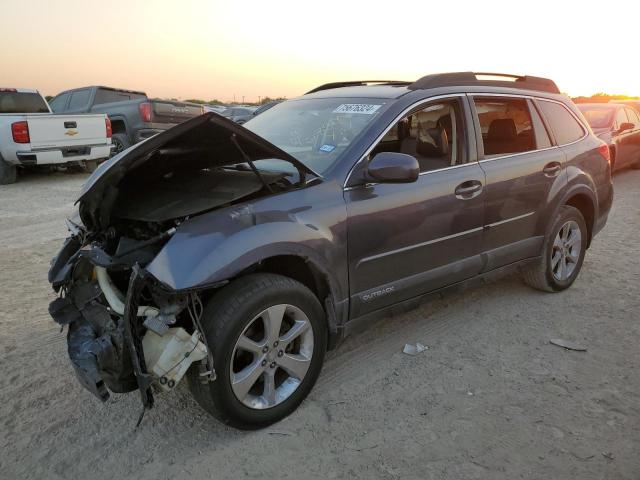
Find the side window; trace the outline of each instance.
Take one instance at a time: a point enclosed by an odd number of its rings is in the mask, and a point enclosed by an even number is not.
[[[585,131],[581,124],[576,119],[562,104],[550,101],[543,100],[539,100],[537,104],[540,108],[555,138],[558,145],[565,145],[576,141],[580,139],[585,135]]]
[[[59,113],[64,111],[67,100],[69,96],[69,93],[64,93],[57,96],[49,103],[51,110],[55,113]]]
[[[639,128],[640,126],[636,111],[635,113],[635,110],[629,109],[625,109],[629,122],[634,124],[635,128]]]
[[[502,155],[531,151],[537,149],[533,123],[526,99],[496,98],[475,98],[474,101],[482,134],[485,157],[489,158]]]
[[[624,109],[623,110],[622,108],[617,110],[615,120],[616,127],[618,130],[623,123],[628,123],[628,119]]]
[[[402,119],[392,127],[371,152],[371,157],[380,152],[394,152],[412,155],[418,160],[421,173],[466,163],[466,148],[464,124],[462,117],[462,110],[458,99],[430,104]]]
[[[80,109],[88,105],[90,93],[90,89],[82,89],[84,90],[79,90],[72,93],[71,98],[69,105],[68,110]]]
[[[96,105],[109,103],[126,100],[129,100],[129,96],[127,95],[120,94],[116,91],[101,88],[96,91],[96,93],[93,104]]]

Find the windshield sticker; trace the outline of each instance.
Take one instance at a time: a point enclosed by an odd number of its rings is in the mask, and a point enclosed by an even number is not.
[[[363,114],[370,115],[375,113],[382,105],[370,104],[342,104],[336,108],[332,113],[350,113]]]
[[[335,145],[327,144],[323,144],[319,149],[319,151],[323,152],[328,153],[332,152],[336,147]]]

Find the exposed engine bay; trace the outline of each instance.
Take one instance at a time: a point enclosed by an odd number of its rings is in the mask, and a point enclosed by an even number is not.
[[[54,320],[62,326],[68,326],[68,353],[77,376],[83,386],[104,402],[109,398],[111,392],[122,393],[139,389],[145,409],[153,406],[153,391],[171,391],[192,367],[200,382],[206,383],[215,380],[215,369],[200,320],[203,310],[203,292],[196,288],[185,291],[176,291],[154,278],[145,269],[184,222],[205,212],[304,186],[310,171],[276,147],[239,126],[216,115],[204,115],[180,125],[114,157],[100,167],[87,182],[79,199],[79,217],[68,220],[70,235],[52,264],[48,279],[59,296],[50,304],[49,311]],[[258,170],[253,161],[272,158],[292,162],[298,173]],[[208,285],[209,290],[221,285]]]

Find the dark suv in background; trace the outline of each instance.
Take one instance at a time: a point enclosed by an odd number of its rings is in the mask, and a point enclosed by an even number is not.
[[[112,127],[112,154],[117,154],[132,145],[194,117],[203,114],[205,109],[200,105],[172,100],[149,99],[144,92],[100,86],[92,86],[63,91],[50,101],[50,105],[53,112],[58,114],[81,113],[105,113],[109,117]]]
[[[217,418],[239,428],[258,428],[277,421],[295,409],[316,382],[327,348],[334,348],[346,335],[399,308],[409,308],[427,299],[518,270],[528,284],[546,292],[559,292],[569,287],[577,277],[592,239],[605,225],[613,197],[608,147],[590,131],[580,112],[549,79],[530,77],[453,73],[426,76],[414,82],[358,81],[322,85],[302,97],[276,105],[243,127],[212,113],[187,121],[102,164],[85,185],[79,199],[79,216],[69,221],[72,234],[53,263],[48,279],[62,295],[49,306],[54,320],[67,326],[70,359],[82,384],[104,401],[111,392],[140,391],[145,409],[153,406],[153,390],[172,390],[185,373],[198,404]]]

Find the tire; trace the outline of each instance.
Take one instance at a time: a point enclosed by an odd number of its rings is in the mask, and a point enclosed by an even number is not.
[[[559,292],[570,287],[578,276],[585,256],[588,237],[588,232],[584,218],[579,210],[570,206],[562,205],[545,240],[541,261],[523,272],[523,279],[525,283],[536,289],[547,292]],[[580,233],[576,244],[575,231]],[[562,237],[568,237],[565,244]],[[564,262],[565,270],[561,270]],[[573,242],[571,247],[566,246]],[[569,228],[568,232],[564,229]]]
[[[98,165],[98,161],[96,160],[87,160],[83,162],[83,170],[86,172],[91,173],[95,171],[97,169]]]
[[[327,341],[327,328],[324,310],[315,295],[302,284],[290,278],[272,274],[252,274],[237,279],[214,295],[207,304],[202,316],[201,322],[208,344],[212,351],[217,378],[214,382],[202,383],[199,378],[197,365],[192,366],[187,375],[190,390],[201,407],[221,422],[240,429],[249,430],[262,428],[280,420],[293,412],[308,394],[315,383],[322,367]],[[286,303],[283,324],[284,334],[280,328],[275,336],[270,336],[263,313],[284,309]],[[300,379],[294,378],[281,365],[290,362],[293,358],[304,361],[294,362],[296,368],[304,363],[305,370]],[[305,316],[309,323],[290,344],[287,338],[298,324],[303,325]],[[232,378],[241,378],[249,371],[260,375],[251,375],[252,380],[247,382],[240,381],[232,387]],[[239,345],[241,336],[245,341],[250,337],[254,342],[251,346],[252,353]],[[267,379],[270,375],[274,380],[271,396],[267,394]],[[287,330],[287,326],[294,316],[299,319],[291,330]],[[253,387],[244,394],[237,393],[244,385]],[[272,338],[280,342],[279,348],[272,347]]]
[[[128,136],[125,134],[112,134],[112,144],[114,147],[112,148],[110,157],[114,156],[119,153],[123,151],[131,146]]]
[[[5,185],[15,183],[17,180],[17,167],[13,165],[7,163],[0,158],[0,185]]]

